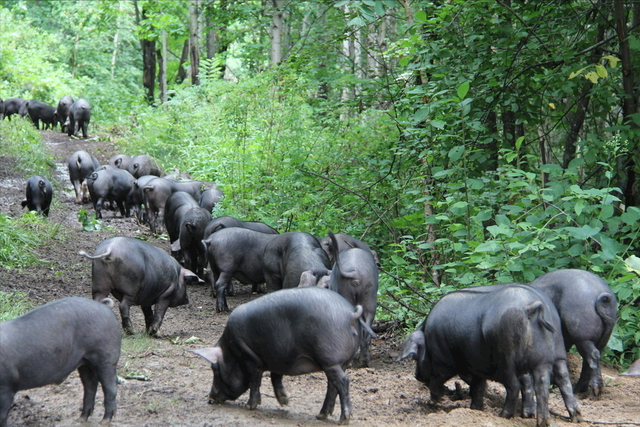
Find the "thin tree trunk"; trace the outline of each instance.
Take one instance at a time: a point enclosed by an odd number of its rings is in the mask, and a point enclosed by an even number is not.
[[[567,168],[569,164],[576,156],[577,145],[579,134],[583,127],[590,101],[590,92],[594,85],[591,81],[585,79],[584,86],[581,91],[577,105],[577,111],[573,114],[569,115],[569,129],[565,138],[563,158],[562,164],[563,168]],[[595,42],[596,45],[603,40],[605,28],[604,25],[599,25],[599,30]],[[600,50],[594,49],[590,56],[590,62],[596,63],[600,55]]]
[[[190,60],[191,64],[190,69],[191,73],[191,81],[193,85],[200,85],[199,70],[199,34],[198,17],[200,0],[191,0],[189,4],[190,28],[190,40],[189,44]]]
[[[161,35],[161,49],[159,52],[160,67],[158,79],[159,79],[160,95],[161,102],[163,103],[167,101],[167,82],[166,78],[167,62],[167,37],[166,30],[163,29]]]
[[[116,67],[118,50],[119,46],[119,36],[121,24],[121,19],[123,8],[123,2],[119,2],[119,13],[116,22],[116,30],[114,36],[114,40],[113,44],[114,46],[112,55],[111,66],[111,81],[113,81],[115,76],[115,71]]]
[[[184,66],[188,58],[189,52],[189,39],[187,38],[184,43],[180,59],[178,70],[176,77],[176,84],[181,84],[186,78],[187,72]]]

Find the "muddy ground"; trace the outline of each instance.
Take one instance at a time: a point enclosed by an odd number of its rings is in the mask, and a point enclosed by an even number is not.
[[[139,307],[132,308],[133,322],[138,334],[125,338],[118,368],[119,377],[128,378],[118,389],[118,408],[112,426],[324,426],[336,424],[339,414],[339,403],[333,416],[327,421],[317,421],[315,417],[322,404],[327,383],[323,372],[286,378],[284,383],[290,397],[289,406],[279,407],[267,378],[262,385],[262,404],[255,410],[246,410],[247,392],[236,401],[223,404],[208,404],[207,397],[212,381],[212,373],[208,363],[187,350],[215,344],[225,325],[228,315],[215,313],[214,303],[206,286],[189,286],[190,305],[168,310],[157,338],[144,338],[144,322]],[[77,218],[78,209],[66,170],[67,158],[76,150],[83,149],[93,154],[104,164],[116,151],[105,141],[70,139],[59,131],[41,131],[57,163],[55,197],[49,220],[62,225],[60,237],[36,249],[44,264],[19,270],[0,269],[0,291],[25,291],[36,306],[71,294],[91,298],[90,262],[77,254],[80,249],[92,253],[99,242],[111,236],[122,235],[138,237],[169,251],[167,240],[152,236],[147,229],[130,218],[123,218],[107,210],[103,223],[110,230],[87,232],[82,230]],[[463,399],[453,400],[448,396],[438,405],[430,404],[428,390],[413,377],[414,361],[395,362],[403,337],[402,331],[380,333],[373,345],[371,367],[348,370],[353,411],[351,426],[535,426],[535,420],[518,418],[508,420],[498,417],[504,398],[504,388],[498,383],[489,383],[485,399],[485,411],[469,410],[468,387],[457,378],[448,384],[451,389],[457,380],[467,393]],[[82,387],[76,372],[61,384],[18,392],[9,416],[9,426],[73,426],[81,410]],[[640,378],[619,376],[616,367],[604,367],[606,388],[599,401],[587,396],[578,396],[585,421],[579,425],[640,425]],[[0,154],[0,212],[14,217],[22,215],[20,207],[27,177],[16,171],[12,161]],[[553,388],[550,406],[555,425],[570,426],[559,392]],[[236,286],[236,295],[228,299],[231,308],[255,298],[248,287]],[[103,414],[102,392],[98,391],[95,414],[89,419],[96,426]],[[573,380],[577,379],[579,356],[570,355]],[[84,208],[93,213],[92,205],[85,204]]]

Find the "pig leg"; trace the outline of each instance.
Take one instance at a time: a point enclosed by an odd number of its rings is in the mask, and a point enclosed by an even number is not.
[[[599,397],[602,391],[604,386],[600,370],[600,352],[592,341],[585,340],[576,344],[577,349],[583,359],[583,364],[581,374],[574,390],[579,393],[584,392],[591,391],[595,397]]]
[[[522,401],[522,418],[534,418],[536,411],[536,409],[533,392],[533,387],[531,375],[525,374],[520,377],[519,379],[521,387]]]
[[[78,420],[80,422],[86,422],[93,412],[95,403],[95,399],[98,383],[98,378],[94,369],[88,365],[83,365],[78,368],[79,375],[84,388],[82,412]]]
[[[288,404],[288,396],[283,386],[282,381],[283,375],[271,372],[271,380],[275,395],[280,405],[284,406]]]
[[[82,197],[81,184],[79,180],[75,180],[72,182],[76,196],[76,204],[82,204]]]
[[[102,421],[99,423],[108,425],[116,410],[117,381],[116,364],[111,364],[97,369],[98,378],[102,386],[104,397],[105,412]]]
[[[433,373],[429,381],[428,387],[430,391],[430,398],[433,403],[436,403],[440,401],[444,395],[446,390],[444,384],[448,380],[456,374],[448,372],[445,368],[441,372],[437,373]]]
[[[232,277],[231,273],[225,272],[221,272],[218,279],[215,283],[215,287],[217,296],[216,309],[217,312],[228,312],[229,310],[227,303],[226,298],[225,292],[231,281]]]
[[[513,417],[516,411],[517,400],[520,390],[520,383],[518,378],[515,373],[515,367],[507,367],[506,370],[507,374],[505,377],[504,385],[506,389],[506,399],[502,411],[500,412],[500,416],[508,419]],[[538,402],[540,401],[540,397],[538,397]]]
[[[254,366],[250,368],[250,396],[246,406],[250,409],[255,409],[261,402],[260,388],[262,377],[263,371]]]
[[[151,306],[142,306],[141,308],[143,312],[145,321],[145,326],[147,330],[149,330],[153,323],[154,319],[154,315],[153,310]]]
[[[557,385],[561,392],[564,401],[572,422],[581,422],[583,421],[577,401],[573,393],[570,380],[570,376],[565,359],[555,361],[553,369],[553,382]]]
[[[169,306],[169,299],[164,299],[166,300],[162,300],[155,304],[154,311],[154,318],[151,326],[147,328],[147,333],[151,336],[156,336],[159,329],[162,323],[165,314]]]
[[[129,217],[129,212],[126,212],[126,216],[125,214],[125,209],[123,201],[119,200],[115,202],[119,210],[122,217]]]
[[[96,215],[96,219],[98,219],[102,218],[102,214],[101,212],[103,203],[103,199],[104,198],[100,197],[94,202],[94,208]]]
[[[486,386],[486,380],[476,376],[472,376],[470,384],[471,405],[470,408],[476,410],[482,411],[484,406],[483,402]],[[432,400],[433,398],[433,392],[432,394]]]
[[[319,419],[326,419],[333,411],[335,404],[336,394],[340,396],[341,410],[341,415],[339,420],[339,424],[348,424],[351,416],[352,408],[349,393],[349,380],[344,371],[343,367],[339,365],[335,365],[324,370],[328,380],[328,384],[327,393],[320,414],[316,417]]]
[[[541,364],[534,369],[533,376],[534,388],[536,393],[537,407],[537,418],[536,427],[546,427],[550,425],[550,414],[548,404],[549,398],[550,376],[552,367],[547,364]]]
[[[130,319],[130,303],[126,299],[122,299],[119,305],[119,309],[121,317],[123,330],[124,330],[126,334],[131,335],[133,334],[133,328],[132,323]]]
[[[0,426],[6,426],[9,411],[12,405],[15,394],[15,391],[6,385],[0,387]]]

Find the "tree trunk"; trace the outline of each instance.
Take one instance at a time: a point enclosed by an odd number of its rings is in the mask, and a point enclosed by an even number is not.
[[[154,99],[155,76],[156,70],[156,56],[155,41],[142,39],[140,41],[143,58],[143,86],[146,90],[147,94],[147,102],[153,103]],[[144,8],[140,14],[137,1],[138,0],[134,0],[135,11],[136,15],[136,24],[140,25],[141,20],[146,18],[145,12]]]
[[[193,85],[200,85],[199,70],[199,34],[198,17],[200,0],[191,0],[189,4],[190,28],[190,39],[189,43],[190,61],[191,62],[190,69],[191,81]]]
[[[628,36],[624,1],[620,0],[614,0],[614,11],[615,21],[619,42],[619,54],[622,66],[622,85],[625,96],[622,103],[623,123],[629,126],[629,137],[638,132],[638,126],[633,119],[633,115],[638,111],[638,97],[634,88],[635,80],[634,76]],[[628,138],[631,145],[628,150],[628,155],[619,157],[618,182],[618,187],[624,192],[624,202],[626,206],[637,206],[635,192],[636,158],[638,155],[638,145],[634,138]],[[637,19],[634,15],[634,20]]]
[[[115,76],[115,71],[116,67],[118,50],[119,46],[119,36],[121,24],[121,20],[123,8],[123,4],[121,1],[119,4],[119,13],[116,22],[116,30],[114,35],[113,46],[114,44],[111,63],[111,81],[113,81]]]
[[[167,101],[167,81],[166,77],[167,63],[167,37],[166,30],[162,30],[161,37],[161,49],[158,53],[158,58],[160,62],[160,67],[158,79],[159,79],[160,95],[161,102],[163,103]]]
[[[271,43],[270,56],[271,66],[273,67],[282,62],[283,54],[282,55],[283,41],[285,34],[284,0],[270,0],[270,3],[272,11],[272,24],[270,29]]]
[[[187,74],[186,70],[184,66],[188,58],[189,52],[189,39],[186,39],[184,43],[180,59],[178,70],[176,77],[176,84],[181,84],[186,78]]]

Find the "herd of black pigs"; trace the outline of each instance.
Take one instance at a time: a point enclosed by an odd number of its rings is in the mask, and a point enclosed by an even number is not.
[[[212,218],[212,208],[224,198],[214,184],[191,179],[178,173],[166,175],[151,156],[116,155],[103,166],[87,151],[76,151],[67,162],[78,205],[91,200],[98,219],[104,209],[118,209],[122,217],[133,215],[155,234],[164,227],[171,243],[171,254],[133,237],[112,237],[99,244],[93,254],[79,253],[92,261],[92,300],[73,296],[51,302],[14,319],[0,323],[0,427],[5,427],[15,392],[61,382],[77,368],[85,390],[80,421],[86,421],[93,411],[98,384],[103,387],[105,410],[102,422],[108,424],[116,411],[117,378],[116,369],[120,354],[121,328],[113,312],[113,296],[118,302],[123,331],[131,334],[130,306],[141,306],[148,335],[157,335],[167,309],[189,303],[187,284],[209,282],[218,312],[229,311],[226,297],[233,294],[232,279],[252,286],[255,294],[264,283],[268,293],[234,309],[216,346],[192,351],[210,361],[214,378],[209,401],[220,403],[235,399],[250,389],[248,408],[259,406],[262,373],[269,370],[275,395],[281,405],[289,401],[281,377],[323,371],[329,383],[318,419],[325,419],[333,412],[338,395],[341,407],[340,424],[348,424],[352,411],[346,370],[352,363],[367,367],[378,293],[378,256],[366,243],[340,232],[322,238],[305,232],[280,233],[268,224],[225,216]],[[567,269],[546,273],[528,285],[512,283],[461,289],[444,296],[404,342],[400,359],[411,358],[416,361],[415,378],[428,386],[434,403],[448,391],[444,382],[457,375],[470,386],[471,408],[481,410],[487,379],[503,383],[507,393],[501,416],[508,418],[515,416],[518,395],[522,394],[522,417],[537,417],[537,426],[550,426],[549,388],[552,383],[558,386],[572,422],[583,420],[574,391],[600,395],[604,385],[600,369],[600,355],[607,343],[617,318],[617,299],[603,279],[585,270]],[[85,139],[92,110],[86,100],[64,96],[56,109],[36,100],[0,99],[0,119],[16,114],[29,116],[37,128],[58,125],[71,137],[81,128]],[[54,188],[45,176],[30,176],[22,206],[48,216]],[[570,380],[565,354],[574,344],[583,359],[582,372],[574,387]],[[627,372],[631,375],[640,373],[635,363]],[[27,329],[31,340],[22,340]]]

